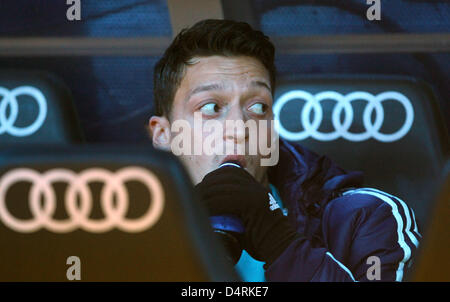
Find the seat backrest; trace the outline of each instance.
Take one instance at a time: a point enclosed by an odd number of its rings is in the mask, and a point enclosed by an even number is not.
[[[67,281],[67,274],[74,256],[79,260],[82,281],[237,281],[233,266],[227,262],[223,248],[212,231],[206,213],[194,199],[190,179],[176,158],[169,153],[155,150],[149,146],[69,146],[60,145],[28,148],[11,148],[0,151],[0,236],[2,240],[0,274],[0,281]]]
[[[364,171],[366,185],[381,189],[397,196],[407,202],[414,210],[419,224],[425,220],[429,205],[429,196],[436,191],[436,180],[440,178],[443,165],[448,155],[448,134],[434,95],[426,84],[413,79],[400,77],[362,76],[341,77],[334,76],[305,78],[294,83],[280,83],[275,97],[274,114],[280,122],[280,137],[299,142],[308,149],[328,156],[345,169]]]
[[[432,210],[429,216],[427,226],[423,233],[423,241],[420,246],[418,256],[412,269],[407,277],[407,281],[426,282],[450,282],[450,262],[446,260],[450,252],[450,238],[449,234],[450,224],[450,161],[449,161],[438,193],[431,196],[433,200],[433,205]]]
[[[63,82],[54,75],[49,73],[40,71],[0,70],[0,146],[23,144],[41,144],[64,143],[83,142],[83,137],[70,92]]]

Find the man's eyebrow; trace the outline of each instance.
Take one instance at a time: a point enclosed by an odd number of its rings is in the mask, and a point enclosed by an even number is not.
[[[250,86],[257,87],[263,87],[267,88],[270,93],[272,92],[270,87],[266,82],[258,80],[257,80],[250,82]]]
[[[218,83],[214,83],[210,84],[206,84],[198,86],[191,90],[188,94],[185,100],[185,101],[189,101],[190,98],[194,95],[201,92],[216,90],[224,90],[224,86],[222,84]],[[271,94],[271,89],[269,85],[266,82],[258,80],[256,80],[250,82],[250,86],[255,87],[262,87],[266,88]]]
[[[190,91],[187,96],[186,98],[186,102],[187,101],[195,94],[206,91],[217,90],[222,90],[224,89],[223,85],[222,85],[218,83],[214,83],[210,84],[207,84],[198,86]]]

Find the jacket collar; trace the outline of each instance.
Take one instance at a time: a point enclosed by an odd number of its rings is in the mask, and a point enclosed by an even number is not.
[[[328,201],[332,199],[335,192],[347,187],[357,187],[362,185],[363,179],[363,173],[359,171],[347,171],[339,167],[331,160],[325,156],[321,156],[303,147],[297,143],[292,143],[280,138],[279,153],[279,161],[277,165],[269,168],[268,173],[269,180],[278,190],[283,201],[288,208],[299,207],[302,212],[307,211],[312,207],[321,212]]]

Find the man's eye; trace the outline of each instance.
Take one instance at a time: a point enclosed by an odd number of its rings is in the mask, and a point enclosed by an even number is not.
[[[218,113],[220,108],[219,107],[216,103],[208,103],[204,105],[200,108],[200,110],[201,112],[206,115],[214,115]]]
[[[267,105],[262,103],[256,103],[249,107],[249,110],[256,114],[261,115],[265,114],[267,109]]]

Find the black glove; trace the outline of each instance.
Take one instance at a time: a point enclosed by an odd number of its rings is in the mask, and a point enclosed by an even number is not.
[[[194,187],[196,192],[208,210],[211,216],[224,215],[235,215],[241,220],[245,228],[244,236],[241,243],[244,249],[254,258],[260,261],[264,261],[269,265],[275,261],[278,257],[298,235],[294,228],[291,226],[274,200],[269,198],[269,192],[263,185],[258,182],[244,169],[231,166],[225,166],[211,172],[205,176],[201,183],[198,184]]]

